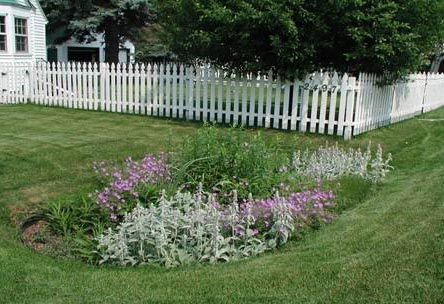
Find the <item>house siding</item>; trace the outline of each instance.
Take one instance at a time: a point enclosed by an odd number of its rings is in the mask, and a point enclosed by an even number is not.
[[[31,2],[35,7],[35,9],[8,5],[0,5],[0,15],[6,16],[7,30],[7,52],[0,52],[0,62],[6,62],[10,63],[17,62],[31,62],[39,60],[46,60],[46,34],[45,29],[47,21],[45,16],[37,0],[32,0]],[[15,42],[14,17],[25,18],[28,20],[28,53],[17,53],[15,50]]]
[[[31,3],[37,8],[34,10],[33,23],[33,44],[34,50],[33,55],[35,60],[42,59],[46,61],[47,60],[46,43],[46,26],[47,20],[37,0],[31,0]]]

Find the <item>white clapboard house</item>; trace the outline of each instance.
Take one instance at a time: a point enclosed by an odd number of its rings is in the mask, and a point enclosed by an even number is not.
[[[46,53],[46,39],[45,28],[47,20],[38,0],[0,0],[0,63],[31,62],[45,61],[47,56]]]

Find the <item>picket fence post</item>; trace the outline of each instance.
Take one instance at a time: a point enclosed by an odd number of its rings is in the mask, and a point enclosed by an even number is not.
[[[347,140],[351,139],[352,133],[352,129],[354,124],[353,120],[354,112],[355,99],[356,87],[356,78],[351,76],[348,80],[348,85],[346,93],[347,96],[346,101],[346,116],[344,135],[344,139]]]

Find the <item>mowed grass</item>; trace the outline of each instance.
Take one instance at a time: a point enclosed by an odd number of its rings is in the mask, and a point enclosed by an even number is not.
[[[167,270],[159,267],[118,268],[114,267],[92,267],[76,261],[57,259],[42,255],[22,246],[18,240],[15,228],[7,220],[6,207],[32,206],[50,199],[55,199],[71,194],[86,193],[94,187],[90,163],[98,159],[121,159],[128,155],[139,157],[145,153],[178,148],[185,136],[194,132],[198,125],[136,116],[54,109],[31,106],[0,106],[0,209],[3,215],[0,224],[0,302],[9,303],[444,303],[444,120],[428,120],[414,119],[363,135],[343,145],[350,146],[365,146],[368,141],[382,144],[385,150],[393,153],[395,170],[391,173],[383,185],[378,186],[362,203],[344,212],[338,220],[317,232],[309,234],[302,241],[290,243],[279,251],[248,260],[212,266],[195,266]],[[328,137],[299,135],[297,139],[302,147],[322,143]],[[283,144],[294,139],[294,134],[267,131],[266,136],[281,136]],[[444,109],[423,116],[425,118],[444,119]]]

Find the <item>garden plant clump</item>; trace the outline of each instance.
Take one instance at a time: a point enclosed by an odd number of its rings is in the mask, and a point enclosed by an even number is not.
[[[158,205],[152,204],[146,208],[138,204],[131,212],[126,214],[121,224],[114,230],[110,228],[98,238],[101,263],[108,262],[123,265],[158,263],[169,267],[187,263],[228,261],[256,255],[275,248],[286,243],[293,233],[304,229],[316,221],[328,223],[333,217],[332,210],[334,206],[332,193],[318,189],[301,193],[293,193],[287,197],[280,197],[277,192],[273,198],[255,200],[251,197],[243,203],[238,203],[236,190],[229,204],[221,205],[213,194],[205,193],[200,189],[196,194],[178,192],[175,196],[168,198],[163,193]]]
[[[381,181],[390,169],[391,155],[384,158],[381,146],[372,154],[370,144],[364,153],[359,150],[343,150],[338,145],[322,147],[312,153],[300,151],[293,147],[284,151],[278,141],[265,138],[259,133],[252,135],[245,129],[234,128],[221,130],[213,126],[205,126],[188,138],[181,150],[155,155],[148,154],[140,160],[127,159],[121,163],[101,161],[94,163],[94,170],[98,177],[98,188],[77,206],[71,201],[67,203],[51,203],[41,211],[50,231],[64,238],[73,240],[75,254],[91,262],[108,263],[120,265],[158,264],[170,267],[186,264],[223,262],[253,256],[275,249],[313,229],[318,228],[332,221],[340,211],[343,187],[342,178],[351,176],[372,184]]]
[[[307,150],[303,152],[299,151],[294,152],[291,166],[294,173],[301,176],[331,180],[347,175],[351,175],[361,177],[370,180],[375,183],[383,179],[392,167],[390,165],[392,158],[390,153],[384,160],[382,148],[378,145],[374,158],[371,151],[371,143],[369,143],[365,152],[363,152],[359,149],[356,150],[352,149],[346,150],[339,147],[337,143],[333,146],[329,146],[327,142],[324,147],[320,147],[317,151],[311,152]]]
[[[155,188],[159,185],[165,185],[171,178],[166,154],[162,153],[158,158],[148,153],[141,161],[134,161],[130,156],[125,160],[123,165],[119,165],[105,161],[95,162],[93,168],[99,179],[99,183],[103,185],[103,189],[97,190],[89,196],[108,213],[111,220],[116,221],[135,206],[136,201],[149,201],[153,194],[149,190],[150,186]]]

